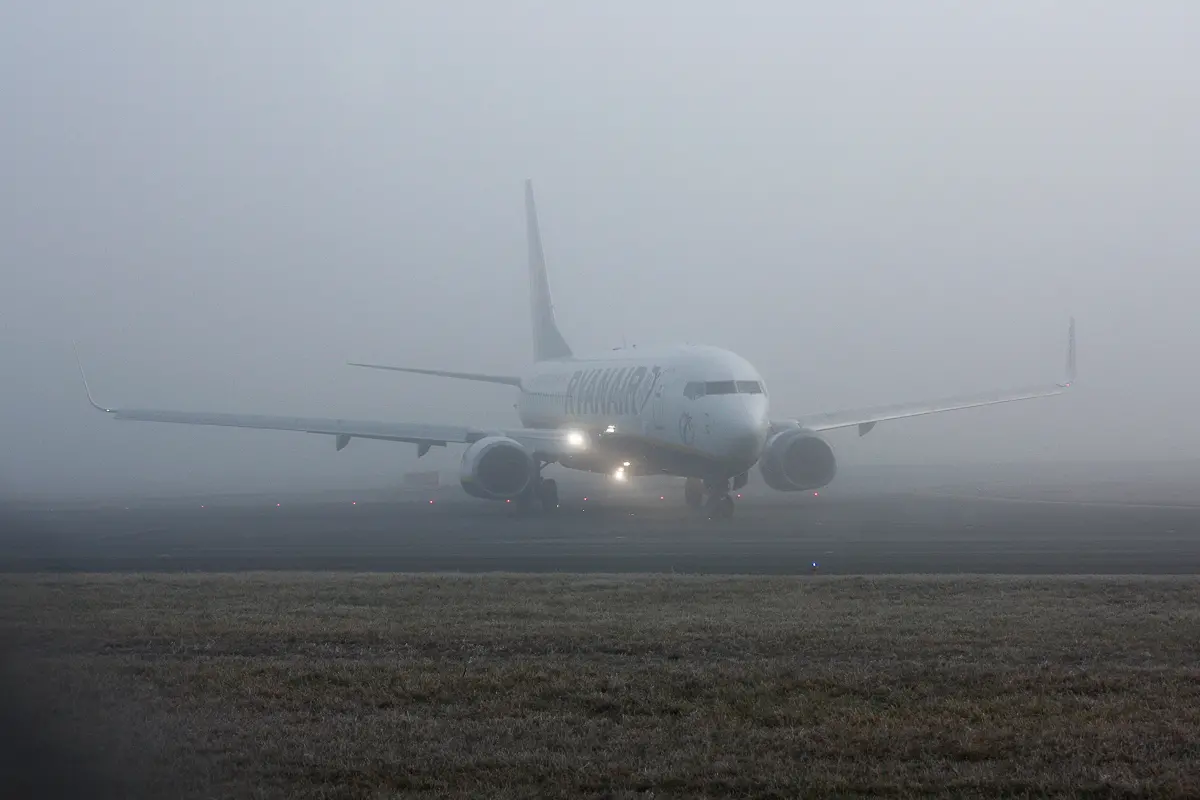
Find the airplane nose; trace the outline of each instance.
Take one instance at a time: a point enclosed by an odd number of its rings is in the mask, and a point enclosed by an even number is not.
[[[758,459],[766,437],[767,429],[766,421],[755,414],[747,414],[735,422],[731,423],[725,438],[726,450],[730,458],[747,462],[751,464]]]

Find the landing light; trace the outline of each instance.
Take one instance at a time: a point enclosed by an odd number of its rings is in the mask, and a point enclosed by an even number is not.
[[[566,435],[566,441],[569,446],[577,448],[582,448],[586,443],[586,438],[582,432],[578,431],[569,431]]]
[[[610,434],[616,433],[616,429],[615,425],[610,424],[605,428],[605,433]]]
[[[615,480],[621,482],[626,480],[626,475],[624,469],[624,467],[620,467],[614,472],[613,476]]]
[[[631,462],[627,461],[623,462],[623,467],[627,467],[631,466]]]

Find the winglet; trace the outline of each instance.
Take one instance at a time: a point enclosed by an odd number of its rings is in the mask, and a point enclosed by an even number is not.
[[[1068,344],[1066,368],[1066,379],[1064,384],[1061,384],[1064,388],[1069,387],[1073,384],[1076,378],[1076,344],[1075,321],[1073,315],[1069,322]]]
[[[73,341],[72,343],[85,392],[87,399],[91,406],[105,413],[115,413],[115,410],[107,408],[97,403],[92,396],[78,351],[77,343]]]

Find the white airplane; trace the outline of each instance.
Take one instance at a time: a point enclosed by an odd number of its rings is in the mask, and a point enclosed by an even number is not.
[[[534,364],[525,375],[513,376],[370,364],[350,365],[506,385],[516,388],[520,429],[495,430],[470,426],[160,410],[106,408],[95,401],[79,364],[89,403],[115,419],[295,431],[334,436],[339,451],[355,438],[415,443],[419,458],[435,445],[466,444],[460,467],[460,485],[474,497],[551,510],[559,507],[556,481],[541,474],[547,464],[613,476],[617,481],[640,475],[667,475],[685,478],[685,502],[715,518],[732,517],[734,506],[731,492],[747,484],[750,469],[757,464],[764,482],[774,490],[790,492],[819,489],[833,481],[837,465],[833,449],[819,434],[830,430],[857,426],[860,437],[883,421],[1061,394],[1071,385],[1075,370],[1074,319],[1070,322],[1066,382],[1015,391],[778,419],[769,416],[769,393],[762,377],[748,361],[730,351],[708,346],[676,346],[663,349],[621,348],[595,355],[575,355],[556,325],[531,184],[526,180],[525,192]]]

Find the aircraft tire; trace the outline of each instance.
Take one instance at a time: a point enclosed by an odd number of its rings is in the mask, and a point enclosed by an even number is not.
[[[538,490],[539,497],[543,510],[547,512],[555,512],[559,507],[559,499],[557,483],[554,479],[543,479]]]
[[[708,515],[710,519],[729,519],[733,517],[735,506],[733,498],[728,494],[719,494],[711,497],[707,505]]]

